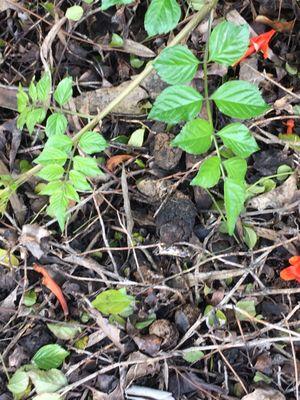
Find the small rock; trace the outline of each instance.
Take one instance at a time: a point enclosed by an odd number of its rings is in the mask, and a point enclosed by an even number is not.
[[[285,396],[277,390],[271,388],[267,388],[265,389],[257,389],[253,392],[243,397],[241,400],[285,400]]]
[[[159,319],[161,320],[157,320],[150,325],[149,329],[149,333],[150,335],[154,335],[161,339],[162,340],[161,344],[161,348],[165,350],[175,347],[177,343],[179,337],[179,333],[175,325],[167,320],[165,319]]]
[[[179,148],[175,148],[171,147],[170,142],[174,135],[169,135],[165,133],[159,133],[155,135],[154,149],[153,153],[156,165],[161,168],[168,171],[175,168],[179,162],[182,155],[182,150]]]

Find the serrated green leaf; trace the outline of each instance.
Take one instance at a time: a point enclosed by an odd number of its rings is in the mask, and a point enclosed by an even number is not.
[[[230,178],[226,178],[224,184],[224,197],[226,214],[227,226],[229,235],[232,235],[234,233],[235,225],[239,215],[243,209],[245,200],[245,185],[244,183]]]
[[[88,154],[92,154],[100,152],[104,150],[108,147],[108,144],[104,137],[100,134],[96,132],[90,131],[89,131],[85,133],[80,137],[79,144],[80,148],[86,153]]]
[[[234,80],[225,83],[216,90],[210,98],[214,101],[221,112],[233,118],[245,119],[255,117],[263,114],[270,108],[264,101],[258,88],[249,82],[240,80]]]
[[[243,25],[237,25],[228,21],[224,21],[216,26],[213,30],[210,37],[209,42],[209,59],[224,65],[228,66],[232,65],[242,57],[246,51],[248,47],[249,43],[249,28],[247,24]]]
[[[65,77],[57,86],[57,87],[54,92],[54,98],[59,105],[62,106],[68,102],[72,96],[73,92],[72,85],[72,78],[70,77]]]
[[[47,214],[52,217],[57,219],[58,223],[60,227],[61,231],[63,231],[67,217],[67,211],[69,202],[70,201],[66,198],[64,190],[59,190],[61,191],[57,191],[50,196],[50,203],[48,207],[47,208]]]
[[[131,135],[129,140],[128,143],[129,146],[140,147],[142,147],[144,139],[145,128],[142,128],[135,130]]]
[[[67,385],[67,380],[64,374],[60,371],[56,369],[52,369],[45,371],[35,369],[28,372],[28,376],[29,375],[34,385],[37,394],[50,393],[56,392],[63,387]]]
[[[64,340],[73,340],[82,330],[79,325],[69,324],[64,324],[64,325],[53,323],[48,323],[47,326],[50,331],[59,339]]]
[[[187,121],[195,118],[201,109],[203,98],[201,94],[191,87],[180,85],[175,85],[165,89],[157,98],[149,114],[148,118],[172,124],[175,124],[181,121]]]
[[[192,347],[183,351],[183,359],[188,362],[190,363],[194,363],[200,360],[204,357],[205,353],[200,350],[195,349]]]
[[[247,170],[247,163],[245,159],[237,157],[232,157],[223,162],[223,164],[227,173],[228,177],[238,181],[244,181]]]
[[[37,92],[37,96],[38,100],[44,103],[45,103],[49,100],[51,89],[51,78],[50,73],[45,73],[43,76],[36,85]]]
[[[21,113],[27,109],[27,106],[29,102],[29,98],[27,94],[24,90],[21,84],[19,84],[19,86],[17,96],[17,109],[19,113]]]
[[[60,179],[63,175],[64,173],[64,169],[61,165],[55,164],[50,164],[46,166],[43,169],[37,173],[37,176],[47,181],[52,181]]]
[[[222,130],[217,133],[218,136],[220,136],[223,142],[228,148],[232,150],[235,155],[245,158],[250,156],[253,153],[259,149],[258,145],[257,145],[256,141],[246,126],[238,122],[225,126]]]
[[[28,92],[30,97],[34,103],[35,102],[37,101],[37,89],[35,83],[32,81],[31,81]]]
[[[86,157],[76,156],[73,159],[73,168],[86,176],[91,177],[100,176],[98,175],[103,175],[103,172],[98,168],[96,160],[90,157]]]
[[[33,364],[40,368],[40,369],[49,370],[53,368],[57,368],[61,366],[65,359],[65,358],[69,356],[69,352],[64,349],[64,348],[57,344],[49,344],[42,347],[37,351],[32,359]]]
[[[63,166],[65,163],[67,159],[67,153],[57,148],[47,146],[43,149],[42,153],[33,161],[37,164],[47,165],[56,164]]]
[[[8,384],[7,385],[8,390],[15,395],[19,395],[19,396],[26,392],[26,390],[29,384],[29,377],[27,372],[21,370],[17,370],[12,376],[9,380]]]
[[[69,153],[73,146],[73,142],[72,141],[67,135],[63,135],[59,134],[60,135],[55,135],[50,137],[47,142],[45,146],[45,147],[54,148],[58,149],[64,152]]]
[[[26,118],[26,125],[30,134],[33,132],[34,128],[34,126],[38,123],[42,123],[46,116],[46,113],[44,109],[42,108],[35,108],[37,109],[33,109],[28,112]]]
[[[191,181],[191,185],[194,185],[199,186],[205,188],[210,188],[216,185],[219,181],[221,173],[220,170],[220,164],[221,164],[220,160],[217,156],[213,156],[204,161],[201,165],[197,174],[193,180]]]
[[[256,313],[255,302],[254,300],[241,300],[236,303],[236,307],[242,310],[243,311],[247,312],[250,316],[255,317]],[[247,316],[237,311],[236,314],[237,318],[241,321],[248,321],[249,319]]]
[[[81,191],[91,191],[92,189],[90,185],[83,174],[78,171],[72,170],[71,170],[69,174],[70,181],[71,181],[75,189]]]
[[[23,304],[27,307],[29,307],[33,306],[36,302],[37,298],[37,295],[35,291],[34,290],[30,290],[25,292],[23,300]]]
[[[160,34],[167,33],[176,27],[180,19],[181,15],[181,10],[176,0],[152,0],[146,12],[145,17],[145,28],[149,36],[154,36]]]
[[[101,8],[103,11],[113,6],[118,5],[129,4],[133,2],[133,0],[102,0],[102,3]]]
[[[45,130],[48,137],[52,136],[53,135],[62,135],[65,133],[68,123],[67,119],[66,118],[62,113],[58,112],[56,112],[49,116],[46,123],[46,127]]]
[[[255,230],[250,227],[244,226],[243,229],[244,237],[244,241],[248,248],[251,250],[254,248],[257,242],[258,238],[256,233]]]
[[[65,16],[70,20],[75,21],[79,21],[83,15],[84,10],[83,9],[81,6],[75,5],[70,7],[66,10],[66,12]]]
[[[27,113],[28,114],[30,110],[29,108],[25,108],[19,115],[17,119],[17,128],[21,130],[24,126],[26,122],[27,117]]]
[[[92,305],[98,310],[104,314],[109,315],[121,314],[127,310],[128,308],[132,306],[134,301],[134,297],[127,295],[125,291],[121,289],[119,290],[112,289],[101,292],[97,297],[92,301]]]
[[[162,79],[167,83],[172,85],[175,84],[180,84],[190,82],[194,77],[196,73],[199,63],[199,61],[194,55],[187,47],[181,45],[177,45],[172,47],[164,49],[155,61],[153,65],[156,70]]]
[[[262,381],[268,384],[270,384],[272,382],[272,378],[271,378],[259,371],[256,371],[255,375],[253,379],[254,380],[252,381],[256,383]]]
[[[66,182],[64,186],[64,187],[66,198],[74,201],[79,202],[79,196],[72,184],[68,182]]]
[[[179,147],[183,150],[191,154],[200,154],[204,153],[209,150],[212,140],[213,129],[211,125],[205,120],[198,118],[197,119],[187,122],[178,135],[172,140],[171,145],[175,147]]]
[[[61,181],[52,181],[43,187],[39,193],[41,195],[46,195],[50,196],[54,194],[55,193],[59,192],[63,186],[63,182]]]

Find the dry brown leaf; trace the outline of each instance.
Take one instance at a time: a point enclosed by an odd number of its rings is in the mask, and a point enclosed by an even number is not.
[[[243,397],[241,400],[285,400],[285,396],[277,390],[270,388],[266,388],[268,389],[257,389],[253,392]]]
[[[281,185],[273,190],[258,196],[252,199],[248,203],[247,205],[260,211],[270,208],[275,209],[279,208],[284,207],[300,199],[300,190],[297,190],[297,174],[294,173]]]
[[[93,398],[93,400],[117,400],[115,399],[121,400],[124,398],[123,394],[119,385],[109,394],[101,392],[93,388],[90,388],[92,392]]]
[[[146,58],[151,58],[155,57],[156,54],[151,50],[147,47],[139,43],[129,39],[124,40],[123,46],[118,48],[119,47],[112,47],[107,44],[108,41],[106,37],[102,40],[99,40],[98,43],[94,44],[95,49],[96,49],[102,52],[103,50],[110,51],[117,51],[135,55],[136,56]]]
[[[13,0],[1,0],[0,3],[0,12],[6,11],[8,9],[12,9],[16,10],[19,8],[13,3],[17,3]]]
[[[42,239],[50,236],[50,232],[47,229],[43,228],[36,224],[28,224],[23,226],[21,235],[19,239],[20,244],[26,247],[35,258],[39,259],[44,255],[44,251],[42,248],[41,243]]]
[[[122,155],[116,155],[110,158],[107,162],[106,166],[109,171],[113,171],[118,165],[133,158],[133,156],[125,154],[120,154]]]
[[[293,29],[295,22],[295,20],[289,21],[284,21],[272,20],[267,17],[262,15],[258,15],[255,20],[257,22],[259,22],[271,27],[272,28],[279,32],[291,32]]]
[[[103,110],[107,105],[126,89],[129,84],[131,84],[131,81],[125,82],[118,86],[108,88],[104,87],[96,90],[84,93],[74,99],[76,107],[79,112],[87,113],[87,109],[89,114],[97,114],[99,110]],[[143,100],[147,99],[148,95],[146,91],[140,87],[138,87],[129,93],[125,100],[121,101],[112,111],[117,114],[132,115],[140,115],[144,113],[139,104]]]
[[[145,363],[139,363],[131,366],[128,371],[126,375],[126,379],[125,384],[126,386],[130,384],[135,380],[148,375],[154,375],[154,374],[159,372],[160,368],[160,366],[158,362],[154,362],[148,359],[150,358],[138,351],[135,352],[131,353],[128,358],[128,361],[140,361],[145,360]]]

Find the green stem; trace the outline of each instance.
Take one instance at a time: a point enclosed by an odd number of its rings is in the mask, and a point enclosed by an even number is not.
[[[214,129],[213,118],[212,117],[211,102],[209,97],[208,84],[208,76],[207,69],[209,50],[209,40],[211,32],[212,18],[212,10],[209,18],[208,35],[206,44],[205,48],[203,65],[204,81],[204,89],[206,108],[209,123],[211,126],[214,131]],[[219,146],[215,135],[213,131],[213,140],[217,155],[220,161],[220,167],[222,175],[223,180],[225,180],[225,172],[222,163]]]
[[[98,114],[75,135],[72,140],[74,144],[78,141],[81,135],[88,131],[93,129],[121,102],[154,70],[153,61],[149,61],[142,73],[137,76],[127,87]],[[215,6],[218,2],[218,0],[207,0],[203,7],[199,10],[187,24],[169,44],[167,47],[171,47],[178,44],[188,36],[193,30]],[[19,185],[23,184],[31,177],[42,169],[42,165],[39,164],[20,176],[16,181]],[[5,188],[0,196],[2,196],[6,190]]]

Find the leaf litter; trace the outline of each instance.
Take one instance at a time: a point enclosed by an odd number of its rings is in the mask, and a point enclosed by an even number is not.
[[[250,126],[259,146],[254,154],[247,154],[246,192],[248,200],[241,209],[234,236],[229,236],[223,218],[226,206],[221,184],[206,188],[189,185],[201,165],[217,155],[209,141],[203,155],[186,154],[172,142],[182,131],[187,114],[180,106],[174,118],[174,103],[169,107],[164,119],[171,121],[176,117],[177,124],[146,119],[150,111],[160,119],[153,104],[168,86],[155,71],[150,74],[89,131],[101,133],[110,146],[90,156],[103,173],[104,178],[76,176],[81,182],[79,203],[72,191],[65,208],[75,210],[62,233],[54,220],[50,227],[46,213],[46,197],[38,195],[46,181],[32,176],[14,192],[2,217],[0,235],[2,258],[0,269],[0,394],[5,399],[11,399],[11,392],[24,398],[57,400],[77,398],[110,399],[201,399],[286,400],[298,398],[299,368],[299,303],[298,265],[287,264],[300,254],[299,233],[299,151],[297,143],[300,133],[298,112],[300,67],[297,59],[300,10],[297,2],[219,2],[214,14],[213,28],[225,19],[237,25],[245,25],[251,38],[248,48],[233,63],[217,64],[213,50],[207,72],[210,95],[224,83],[244,80],[255,84],[265,102],[271,105],[266,114],[246,121],[245,128]],[[5,189],[11,177],[15,178],[29,171],[45,145],[45,122],[36,123],[32,135],[16,126],[18,84],[28,88],[34,76],[40,80],[43,69],[52,71],[52,92],[63,78],[72,77],[75,106],[61,98],[49,113],[64,111],[67,119],[66,135],[73,139],[79,128],[122,95],[152,59],[162,52],[184,26],[182,18],[178,29],[180,5],[173,0],[172,18],[162,29],[159,25],[161,15],[157,11],[151,25],[151,16],[157,0],[152,0],[149,12],[145,2],[103,1],[105,12],[88,0],[79,6],[81,19],[68,22],[64,16],[70,4],[14,2],[5,0],[0,6],[1,15],[0,58],[1,66],[0,89],[1,165],[0,190]],[[192,56],[183,50],[188,62],[203,59],[210,23],[207,17],[180,45],[191,51]],[[226,108],[218,99],[212,113],[217,132],[229,124],[238,125],[236,110]],[[231,137],[222,144],[220,135],[217,139],[222,158],[230,160],[239,143]],[[205,72],[201,65],[188,88],[191,94],[204,92]],[[207,107],[198,113],[201,99],[198,94],[195,111],[188,115],[207,120]],[[206,3],[192,0],[189,8],[182,7],[182,16],[199,9]],[[33,364],[37,353],[42,368],[49,359],[54,363],[48,371]],[[122,45],[116,49],[110,46],[113,33],[121,38]],[[78,156],[83,157],[90,148],[79,145]],[[37,271],[44,275],[44,286],[39,284]],[[185,95],[181,84],[173,93]],[[55,305],[49,289],[60,303]]]

